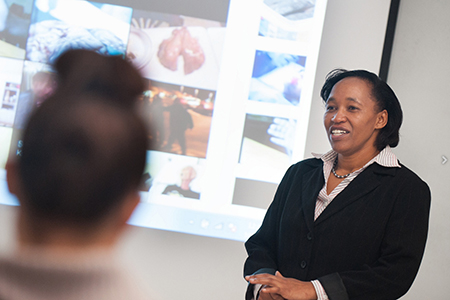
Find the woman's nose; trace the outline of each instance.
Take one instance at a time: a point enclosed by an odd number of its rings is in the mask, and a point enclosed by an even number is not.
[[[333,115],[331,120],[336,123],[339,123],[345,120],[345,115],[343,111],[339,109],[333,114],[335,115]]]

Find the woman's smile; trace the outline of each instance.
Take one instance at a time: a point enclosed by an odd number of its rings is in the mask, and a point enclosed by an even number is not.
[[[335,126],[332,126],[330,129],[330,139],[335,140],[341,139],[346,137],[349,135],[350,131],[344,128],[339,127]]]
[[[384,125],[383,117],[385,117],[385,111],[380,112],[375,102],[372,97],[372,87],[364,80],[354,77],[349,77],[341,80],[335,84],[326,103],[326,111],[324,117],[324,124],[327,131],[328,138],[333,149],[340,154],[345,155],[364,154],[366,150],[368,155],[372,155],[376,149],[375,142],[379,131]]]

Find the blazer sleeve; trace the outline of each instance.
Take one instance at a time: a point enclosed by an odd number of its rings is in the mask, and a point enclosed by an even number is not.
[[[272,269],[277,270],[277,265],[276,261],[277,253],[277,242],[279,234],[279,230],[280,220],[288,192],[294,176],[293,165],[287,171],[280,183],[275,194],[274,198],[267,211],[261,226],[255,234],[253,235],[246,241],[245,246],[248,256],[244,265],[244,276],[253,274],[260,269]]]
[[[379,257],[374,263],[365,265],[356,270],[338,272],[320,277],[319,280],[327,293],[330,300],[360,300],[397,299],[406,293],[412,284],[418,271],[423,255],[427,238],[431,196],[430,190],[427,184],[415,175],[408,176],[398,183],[398,192],[392,193],[398,196],[393,196],[394,206],[385,229]]]
[[[283,208],[286,196],[293,178],[293,167],[291,166],[287,171],[278,187],[273,200],[267,211],[262,224],[258,231],[247,240],[245,245],[248,255],[244,265],[244,277],[248,275],[265,273],[274,274],[278,268],[276,260],[277,254],[277,244],[280,218]],[[246,299],[252,299],[253,285],[249,284],[247,288]]]

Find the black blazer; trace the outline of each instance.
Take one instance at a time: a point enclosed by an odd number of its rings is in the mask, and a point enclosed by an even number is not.
[[[331,300],[361,299],[368,300],[397,299],[407,292],[417,274],[424,250],[427,236],[430,205],[430,190],[425,182],[403,165],[399,168],[387,168],[374,163],[368,167],[360,174],[335,198],[314,222],[314,213],[317,196],[324,184],[323,163],[320,159],[308,159],[294,165],[289,168],[279,186],[274,199],[267,212],[261,227],[245,244],[248,254],[244,269],[244,275],[265,272],[274,273],[277,269],[286,277],[291,277],[306,281],[318,279]],[[246,298],[251,299],[249,287]]]

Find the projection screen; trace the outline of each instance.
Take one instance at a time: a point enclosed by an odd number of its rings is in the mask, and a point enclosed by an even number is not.
[[[326,61],[332,59],[319,51],[325,43],[336,43],[336,50],[352,36],[341,37],[331,34],[328,41],[322,39],[325,16],[335,12],[350,18],[353,12],[341,12],[336,5],[325,0],[260,0],[184,1],[178,0],[156,1],[106,1],[96,2],[76,0],[0,0],[0,60],[0,204],[17,205],[17,200],[7,192],[4,167],[8,156],[20,155],[22,144],[20,137],[29,113],[42,102],[54,87],[45,75],[52,73],[51,64],[61,53],[70,48],[88,48],[107,55],[119,55],[132,62],[146,79],[148,86],[140,101],[140,109],[152,128],[149,134],[152,145],[148,150],[148,157],[142,185],[141,202],[129,223],[134,225],[242,241],[246,240],[259,226],[278,184],[289,165],[310,155],[309,148],[315,145],[322,151],[324,135],[317,143],[311,142],[322,127],[309,119],[318,114],[311,105],[317,81],[323,81],[324,71],[317,71],[319,59]],[[379,66],[390,1],[383,1],[384,19],[367,25],[377,24],[374,50],[377,54],[371,58],[370,66]],[[354,67],[345,65],[325,64],[334,67]],[[355,1],[355,10],[361,4]]]

